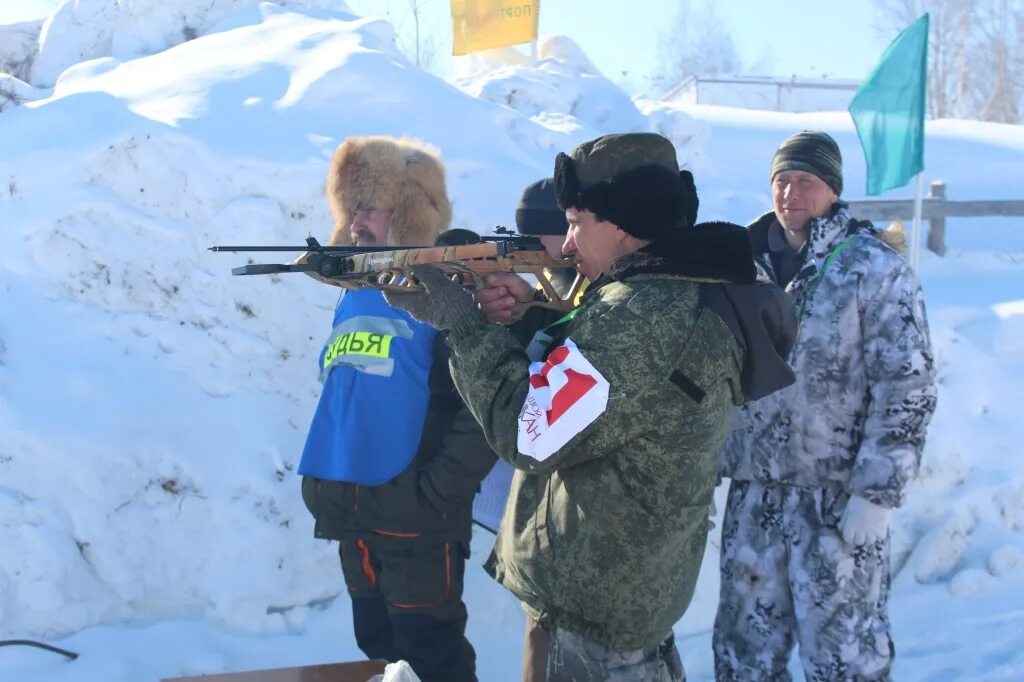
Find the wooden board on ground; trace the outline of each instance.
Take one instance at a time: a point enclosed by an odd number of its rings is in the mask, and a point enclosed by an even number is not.
[[[383,674],[387,662],[377,660],[344,663],[304,666],[267,670],[163,679],[161,682],[365,682],[376,674]]]

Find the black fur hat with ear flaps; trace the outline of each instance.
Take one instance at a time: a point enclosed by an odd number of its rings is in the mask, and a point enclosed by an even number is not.
[[[438,149],[422,141],[406,137],[397,138],[384,136],[350,136],[336,150],[327,178],[326,194],[336,223],[329,243],[344,245],[352,244],[351,225],[358,205],[391,212],[388,244],[405,246],[432,245],[440,233],[446,230],[451,220],[451,204],[446,192],[445,173]]]
[[[654,240],[665,236],[672,231],[695,225],[699,200],[691,172],[679,170],[674,147],[668,139],[653,133],[628,133],[604,136],[578,146],[568,155],[560,153],[556,159],[554,178],[556,195],[561,209],[574,208],[589,210],[601,220],[609,221],[624,231],[640,239]]]

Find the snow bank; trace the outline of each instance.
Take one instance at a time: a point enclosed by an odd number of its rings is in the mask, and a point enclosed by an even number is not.
[[[4,25],[0,25],[0,72],[10,74],[23,81],[27,81],[38,49],[39,38],[43,27],[44,19],[30,21]]]
[[[49,96],[53,90],[35,88],[16,77],[5,73],[0,73],[0,111],[32,101],[42,99]]]
[[[0,156],[10,163],[0,193],[0,260],[5,304],[0,311],[0,524],[19,550],[0,554],[0,634],[61,634],[128,617],[162,618],[199,612],[246,631],[273,632],[295,627],[297,609],[335,597],[339,589],[335,558],[323,543],[314,543],[294,472],[319,389],[315,365],[336,292],[302,276],[231,278],[230,268],[254,259],[250,254],[212,254],[205,249],[212,244],[300,244],[308,233],[325,240],[332,225],[322,193],[329,158],[340,141],[352,134],[407,134],[426,139],[443,150],[457,225],[486,232],[497,223],[509,224],[522,187],[550,173],[555,152],[571,148],[581,136],[616,131],[618,117],[580,119],[561,113],[566,130],[545,126],[512,109],[475,98],[412,66],[394,45],[391,25],[338,12],[295,10],[266,3],[237,9],[190,40],[144,57],[97,57],[65,68],[48,97],[2,113]],[[53,36],[62,22],[71,44],[98,21],[116,33],[142,4],[64,5],[47,23]],[[137,36],[161,36],[168,17],[161,3]],[[613,86],[588,81],[577,92],[582,101]],[[644,120],[620,90],[615,92],[639,126]]]
[[[209,253],[209,244],[298,244],[308,233],[325,239],[331,226],[321,189],[330,157],[339,142],[352,134],[411,134],[443,150],[457,226],[483,231],[510,222],[522,187],[551,173],[553,156],[596,134],[655,129],[677,142],[680,163],[696,169],[702,217],[745,221],[770,206],[766,168],[777,144],[796,129],[821,127],[835,135],[843,150],[847,196],[858,197],[864,182],[863,160],[849,118],[837,114],[789,115],[634,101],[605,79],[568,39],[544,41],[536,65],[519,53],[493,53],[454,87],[415,68],[393,45],[391,25],[310,4],[177,3],[180,17],[156,1],[63,4],[46,25],[52,91],[9,76],[0,84],[26,93],[24,105],[0,112],[0,494],[0,637],[66,635],[68,645],[91,654],[65,669],[5,650],[0,678],[133,680],[358,657],[334,552],[313,539],[294,470],[319,390],[314,366],[337,293],[300,275],[234,278],[227,273],[251,256]],[[1024,461],[1018,455],[1024,436],[1024,241],[1018,222],[1005,220],[996,239],[986,220],[949,220],[950,257],[923,256],[921,270],[940,377],[939,404],[919,477],[894,522],[892,615],[899,652],[895,676],[902,680],[1019,678],[1024,672]],[[946,179],[951,198],[1015,198],[1024,176],[1024,135],[1018,127],[943,121],[929,123],[926,180]],[[477,646],[481,679],[514,678],[523,619],[513,599],[479,571],[491,539],[478,531],[467,575],[471,638]],[[717,529],[710,540],[693,605],[676,628],[691,679],[711,679],[710,632],[718,589]],[[185,25],[197,27],[194,39],[184,40]]]
[[[169,3],[162,0],[65,0],[49,16],[41,27],[38,52],[33,61],[30,82],[38,87],[51,87],[66,68],[83,61],[108,56],[121,58],[153,54],[208,33],[220,20],[239,9],[253,4],[252,0],[183,0]],[[278,0],[277,5],[297,9],[330,9],[341,12],[350,12],[343,0]]]
[[[514,48],[501,48],[459,58],[457,69],[462,75],[455,80],[456,85],[471,96],[506,106],[527,116],[545,129],[569,133],[574,144],[591,139],[607,131],[622,132],[654,131],[666,135],[676,144],[678,161],[685,168],[700,169],[707,137],[707,126],[697,123],[679,107],[661,106],[657,116],[649,115],[656,105],[644,103],[639,109],[624,90],[603,76],[577,44],[565,36],[550,35],[539,38],[537,49],[537,61],[533,64],[528,57]],[[545,145],[545,139],[535,139],[537,145]]]

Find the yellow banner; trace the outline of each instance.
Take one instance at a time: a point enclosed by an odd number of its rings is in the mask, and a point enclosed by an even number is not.
[[[536,41],[540,0],[451,0],[453,35],[453,55],[461,55],[493,48]]]

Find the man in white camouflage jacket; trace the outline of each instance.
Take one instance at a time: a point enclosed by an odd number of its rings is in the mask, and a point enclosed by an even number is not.
[[[717,680],[790,680],[787,665],[795,639],[807,680],[888,680],[894,653],[887,611],[889,584],[889,515],[902,502],[907,484],[917,472],[926,431],[936,403],[933,360],[921,288],[908,264],[871,223],[854,220],[842,200],[841,156],[836,142],[824,132],[804,131],[785,140],[773,157],[770,173],[774,209],[749,226],[758,266],[789,293],[798,312],[799,334],[789,358],[797,383],[737,410],[723,460],[722,475],[732,479],[724,518],[721,557],[721,593],[713,641]]]

